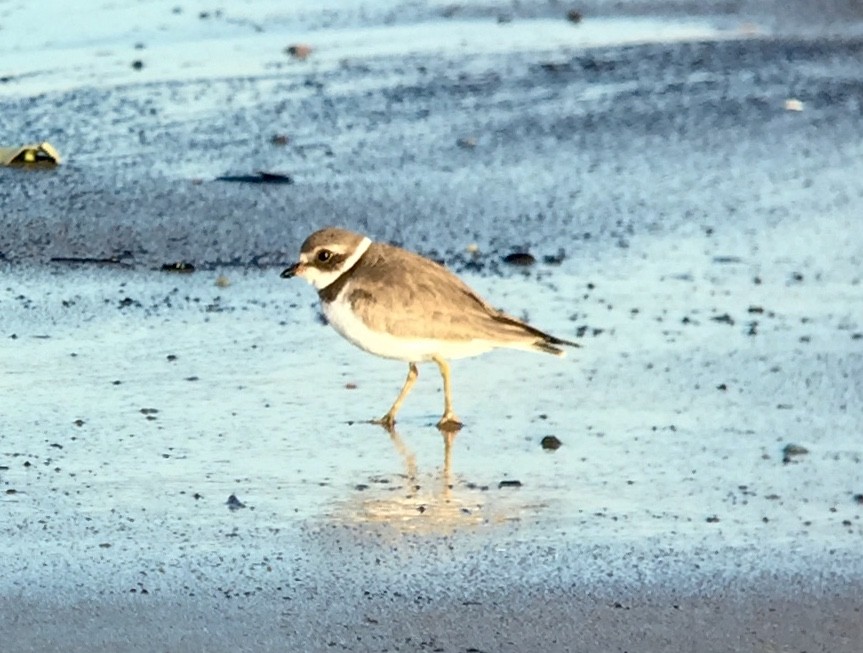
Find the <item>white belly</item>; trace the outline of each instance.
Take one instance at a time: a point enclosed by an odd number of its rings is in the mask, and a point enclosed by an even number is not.
[[[335,301],[323,304],[323,311],[329,323],[339,334],[358,347],[377,356],[411,362],[430,361],[435,355],[447,359],[453,359],[474,356],[494,349],[495,344],[486,340],[470,340],[450,341],[425,338],[414,339],[397,337],[385,332],[372,330],[352,311],[349,304],[337,298]]]

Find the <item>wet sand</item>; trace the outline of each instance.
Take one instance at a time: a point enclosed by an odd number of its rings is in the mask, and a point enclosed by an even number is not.
[[[4,83],[0,104],[2,142],[48,138],[69,158],[52,173],[0,169],[0,334],[0,505],[0,629],[5,647],[17,651],[386,651],[858,651],[863,635],[861,612],[863,300],[859,118],[860,44],[844,6],[836,3],[819,24],[747,14],[712,16],[682,8],[661,17],[673,30],[699,23],[696,40],[537,46],[528,28],[551,19],[540,11],[505,22],[471,7],[484,29],[510,30],[506,48],[466,46],[383,52],[339,63],[346,32],[320,31],[320,62],[279,60],[281,42],[258,56],[261,71],[220,78],[209,68],[157,72],[137,83],[129,70],[100,84],[82,77],[71,90],[26,90],[56,72]],[[320,323],[312,289],[277,277],[308,231],[333,221],[441,258],[495,304],[583,347],[564,359],[503,351],[453,364],[456,408],[467,426],[449,441],[433,428],[443,404],[437,371],[424,365],[394,434],[364,422],[386,410],[403,380],[404,365],[364,355]],[[213,179],[263,169],[288,171],[295,183],[282,186],[231,184]],[[503,255],[529,249],[538,261],[525,269],[504,264]],[[162,272],[160,265],[183,259],[197,266],[191,275]],[[51,262],[54,257],[114,258],[107,265]],[[149,51],[113,44],[114,53],[145,58]],[[411,23],[402,13],[391,34],[405,36]],[[549,434],[564,444],[554,452],[539,446]],[[644,16],[607,15],[630,27]],[[802,100],[804,111],[785,110],[789,97]],[[290,135],[287,146],[269,142],[277,132]],[[314,12],[298,20],[313,35]],[[739,24],[761,16],[758,33]],[[217,29],[240,29],[226,17]]]

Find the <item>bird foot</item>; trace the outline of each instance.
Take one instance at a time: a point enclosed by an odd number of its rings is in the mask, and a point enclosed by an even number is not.
[[[436,426],[440,430],[444,432],[454,432],[459,430],[463,427],[462,423],[454,413],[448,413],[443,416]]]
[[[394,414],[388,413],[382,417],[378,419],[374,419],[370,420],[370,423],[379,425],[388,430],[394,429],[396,421]]]

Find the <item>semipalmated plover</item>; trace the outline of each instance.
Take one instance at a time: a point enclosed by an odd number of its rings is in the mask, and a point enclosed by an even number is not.
[[[368,237],[339,228],[325,228],[310,235],[301,246],[299,261],[281,272],[281,278],[302,277],[317,289],[325,317],[337,332],[359,348],[382,357],[405,361],[409,366],[407,378],[397,398],[387,413],[376,422],[390,428],[394,425],[397,412],[417,379],[419,362],[433,361],[438,365],[443,379],[445,411],[437,427],[451,430],[461,426],[452,406],[449,359],[473,356],[498,348],[510,348],[564,355],[560,345],[579,347],[577,343],[554,337],[492,307],[457,277],[440,264],[399,247],[371,241]]]

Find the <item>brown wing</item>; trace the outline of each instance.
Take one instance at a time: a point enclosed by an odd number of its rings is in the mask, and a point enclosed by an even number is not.
[[[516,343],[538,341],[554,344],[574,344],[559,340],[491,307],[461,280],[441,265],[408,251],[375,242],[358,264],[363,276],[364,289],[352,289],[348,286],[349,298],[354,308],[367,323],[380,324],[389,331],[397,335],[421,338],[439,338],[444,337],[470,340],[479,336]]]

